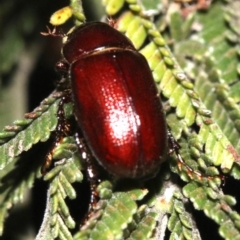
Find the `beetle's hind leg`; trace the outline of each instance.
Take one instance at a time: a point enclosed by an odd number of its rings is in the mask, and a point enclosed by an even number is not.
[[[84,161],[86,165],[86,172],[88,180],[90,183],[90,189],[91,193],[90,200],[89,212],[93,210],[98,200],[98,194],[96,190],[96,189],[98,185],[101,181],[98,176],[98,172],[96,164],[93,160],[93,158],[91,154],[84,141],[84,139],[80,138],[78,134],[75,134],[76,143],[77,143],[81,156]]]
[[[193,175],[197,176],[198,179],[201,180],[204,178],[210,179],[215,178],[215,177],[220,179],[224,182],[225,182],[225,178],[223,175],[219,174],[212,176],[202,173],[199,171],[195,170],[187,164],[183,158],[181,156],[179,152],[180,148],[181,148],[179,144],[174,138],[170,130],[168,128],[167,130],[167,134],[169,146],[169,154],[175,153],[176,156],[178,161],[178,167],[181,171],[182,166],[184,166],[185,167],[190,178],[193,178]]]
[[[175,153],[176,156],[178,161],[178,168],[181,169],[183,164],[183,166],[185,166],[190,177],[192,177],[193,174],[196,174],[197,177],[201,179],[202,178],[202,174],[200,172],[196,171],[189,166],[184,160],[181,156],[179,152],[180,148],[181,148],[179,144],[174,138],[170,130],[168,128],[167,130],[167,134],[169,146],[169,154]]]
[[[97,191],[97,187],[101,181],[101,179],[99,177],[97,166],[90,151],[85,143],[84,139],[79,137],[79,135],[77,132],[75,135],[76,142],[77,144],[83,160],[86,165],[86,172],[87,178],[90,184],[90,199],[88,211],[86,216],[83,222],[87,220],[91,217],[91,215],[94,210],[99,199],[99,196]]]

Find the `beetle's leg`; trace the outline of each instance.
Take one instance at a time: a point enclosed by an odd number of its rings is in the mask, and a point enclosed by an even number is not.
[[[169,145],[170,146],[169,150],[169,154],[172,154],[174,152],[176,154],[178,161],[178,166],[180,170],[181,168],[181,166],[184,165],[186,167],[187,171],[190,176],[191,177],[194,172],[200,179],[202,178],[202,174],[201,173],[194,170],[189,166],[188,166],[179,153],[180,147],[180,146],[176,140],[174,138],[169,129],[167,129],[167,133]]]
[[[170,145],[170,149],[169,153],[171,154],[171,153],[175,152],[176,155],[178,160],[178,168],[181,170],[182,165],[186,167],[188,175],[192,178],[193,174],[195,174],[200,180],[204,177],[210,179],[214,178],[215,177],[219,178],[224,181],[225,181],[225,177],[219,174],[220,175],[210,176],[206,175],[201,173],[200,172],[195,170],[188,165],[181,156],[179,152],[180,146],[176,140],[174,138],[169,129],[167,129],[167,133],[169,145]]]
[[[75,134],[75,138],[81,154],[82,158],[86,164],[86,172],[88,180],[90,184],[90,193],[91,191],[89,207],[86,221],[91,215],[91,214],[93,211],[94,210],[99,198],[97,190],[96,190],[98,185],[101,181],[98,176],[98,172],[96,168],[97,167],[95,162],[94,162],[91,154],[90,154],[88,149],[83,139],[78,136],[78,134]]]
[[[63,96],[62,96],[58,106],[58,110],[56,115],[58,120],[57,125],[55,132],[55,138],[54,143],[51,149],[47,155],[44,164],[42,165],[41,172],[44,175],[50,167],[52,163],[53,156],[53,152],[55,148],[60,144],[64,137],[69,135],[71,131],[70,129],[70,125],[68,121],[65,116],[64,107],[65,104],[70,102],[71,100],[70,92],[68,91],[66,91]]]

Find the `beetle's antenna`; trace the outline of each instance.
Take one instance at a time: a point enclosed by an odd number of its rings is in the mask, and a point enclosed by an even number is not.
[[[66,35],[62,30],[61,28],[58,33],[55,25],[52,31],[49,26],[46,26],[47,30],[47,32],[40,32],[41,35],[46,36],[61,37],[62,37],[62,38],[66,36]]]

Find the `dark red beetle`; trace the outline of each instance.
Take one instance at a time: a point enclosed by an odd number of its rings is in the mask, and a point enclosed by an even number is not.
[[[163,109],[152,75],[151,71],[146,60],[134,47],[128,38],[112,27],[107,24],[99,22],[90,22],[82,25],[76,29],[68,36],[68,40],[63,47],[63,62],[66,62],[69,67],[68,72],[70,78],[76,117],[89,147],[94,155],[101,165],[111,173],[122,178],[142,178],[148,176],[157,172],[161,163],[165,160],[168,148],[167,131]]]

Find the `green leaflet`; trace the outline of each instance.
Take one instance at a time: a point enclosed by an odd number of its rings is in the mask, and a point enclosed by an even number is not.
[[[92,213],[90,218],[86,224],[81,231],[74,236],[74,240],[91,239],[104,239],[108,238],[119,239],[123,239],[123,236],[127,234],[128,236],[133,220],[135,213],[136,215],[137,209],[136,200],[140,200],[146,195],[146,191],[137,189],[125,193],[123,192],[116,192],[104,197],[105,199],[100,199],[97,206],[95,211]],[[109,191],[113,187],[107,182],[102,182],[97,188],[102,192]],[[151,230],[154,228],[150,228],[150,232]]]
[[[67,205],[65,201],[67,197],[71,199],[76,198],[76,192],[71,183],[77,182],[81,182],[83,178],[81,171],[81,164],[80,157],[78,154],[77,147],[73,138],[69,137],[64,139],[62,143],[54,150],[54,155],[55,161],[60,159],[65,160],[61,162],[57,162],[55,167],[49,172],[44,176],[44,180],[50,182],[50,186],[48,191],[47,204],[43,221],[36,240],[53,239],[73,239],[70,229],[73,229],[76,225],[75,221],[71,216]]]
[[[228,29],[226,29],[226,21],[224,17],[224,12],[219,1],[212,7],[207,15],[202,15],[200,14],[196,15],[196,20],[201,24],[203,24],[203,30],[199,32],[198,38],[200,42],[204,42],[204,45],[207,49],[204,55],[211,54],[211,58],[207,56],[203,58],[202,65],[196,72],[196,88],[201,98],[202,98],[208,109],[212,110],[212,116],[213,118],[238,152],[240,151],[239,144],[239,133],[240,133],[238,124],[240,115],[239,107],[237,103],[239,98],[236,94],[240,92],[240,88],[237,79],[239,79],[238,72],[238,59],[237,48],[226,38]],[[215,14],[218,12],[222,12],[222,14]]]
[[[183,188],[183,192],[186,197],[190,198],[194,205],[196,209],[200,209],[204,211],[207,216],[211,218],[220,225],[219,233],[221,234],[223,238],[228,239],[238,239],[239,234],[238,225],[238,220],[240,216],[231,208],[233,202],[231,201],[228,203],[225,201],[221,193],[215,193],[213,200],[212,189],[210,192],[207,188],[197,184],[198,183],[189,183]],[[222,210],[222,204],[223,204],[227,207]],[[220,202],[215,201],[218,199]],[[227,224],[228,230],[226,227]]]
[[[40,107],[36,109],[36,111],[31,113],[31,121],[27,120],[28,121],[16,121],[15,124],[21,128],[11,132],[12,135],[9,141],[8,136],[5,136],[6,132],[1,133],[2,140],[7,141],[0,146],[0,169],[4,168],[8,164],[12,161],[23,152],[27,151],[31,148],[33,144],[46,141],[49,137],[51,132],[56,128],[57,120],[55,115],[58,105],[58,99],[50,97],[42,102],[43,108]]]

